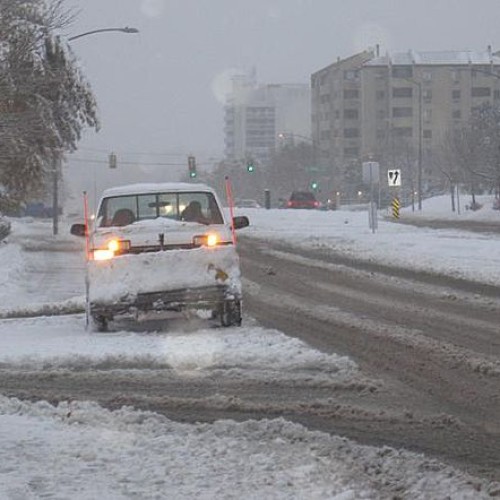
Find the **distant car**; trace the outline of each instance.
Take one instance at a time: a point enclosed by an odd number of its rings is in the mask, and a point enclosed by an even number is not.
[[[320,210],[328,211],[329,210],[336,210],[337,208],[337,206],[335,200],[329,199],[325,202],[320,204]]]
[[[320,206],[320,202],[316,200],[316,199],[313,193],[308,191],[294,191],[291,195],[286,205],[286,208],[309,209],[318,209]]]
[[[261,206],[256,200],[250,199],[240,199],[235,201],[235,206],[239,208],[261,208]]]
[[[37,218],[49,218],[53,217],[53,207],[46,204],[42,202],[30,202],[26,204],[24,209],[21,213],[22,216],[27,216]],[[62,208],[58,206],[58,214],[61,215],[62,213]]]

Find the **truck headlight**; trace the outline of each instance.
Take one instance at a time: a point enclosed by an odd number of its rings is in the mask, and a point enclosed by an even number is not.
[[[112,258],[117,254],[125,253],[130,250],[130,241],[126,240],[120,240],[114,239],[109,241],[104,248],[94,249],[93,252],[93,259],[99,261],[104,260],[108,260]]]
[[[193,239],[193,244],[196,246],[201,246],[214,247],[220,243],[220,236],[216,233],[206,233],[208,234],[194,236]]]

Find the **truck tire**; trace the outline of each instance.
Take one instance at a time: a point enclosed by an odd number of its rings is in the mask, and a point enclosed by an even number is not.
[[[222,327],[237,326],[241,326],[242,321],[241,306],[241,300],[226,300],[221,303],[219,311],[220,321]]]
[[[104,316],[100,315],[92,315],[92,330],[99,332],[104,332],[108,331],[108,318]]]

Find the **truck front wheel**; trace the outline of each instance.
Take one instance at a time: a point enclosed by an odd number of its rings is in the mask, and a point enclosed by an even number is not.
[[[219,314],[220,318],[221,326],[225,327],[234,326],[241,326],[242,321],[241,306],[241,300],[225,300],[220,306]]]
[[[104,332],[108,331],[108,318],[104,316],[100,315],[92,315],[92,330],[100,332]]]

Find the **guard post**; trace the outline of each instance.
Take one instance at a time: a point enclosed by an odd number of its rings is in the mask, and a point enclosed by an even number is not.
[[[270,191],[269,189],[265,189],[264,193],[265,203],[265,207],[266,209],[270,209],[271,207],[271,196]]]

